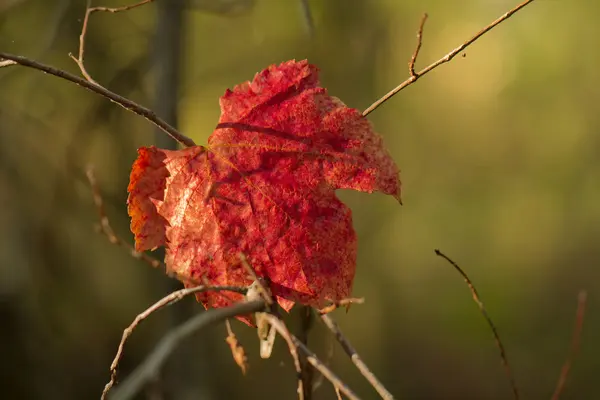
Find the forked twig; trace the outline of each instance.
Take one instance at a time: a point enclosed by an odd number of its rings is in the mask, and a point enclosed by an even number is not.
[[[111,364],[110,369],[111,376],[102,393],[101,399],[104,400],[116,381],[118,367],[123,354],[124,347],[126,342],[138,325],[154,313],[165,307],[176,303],[190,295],[202,292],[211,291],[231,291],[241,293],[245,293],[245,288],[226,286],[210,287],[212,286],[198,286],[198,287],[183,289],[173,292],[159,300],[144,311],[136,316],[132,323],[123,331],[122,337],[116,354]]]
[[[417,75],[415,71],[415,64],[422,45],[423,32],[425,23],[428,17],[428,13],[424,13],[421,20],[417,33],[417,44],[409,63],[409,71],[411,78]]]
[[[378,379],[370,370],[348,340],[343,334],[336,322],[327,314],[323,314],[321,317],[325,324],[334,335],[346,353],[361,373],[382,398],[386,400],[393,400],[394,396],[390,393]]]
[[[410,62],[409,66],[410,77],[369,106],[362,114],[364,118],[392,97],[405,88],[413,84],[422,76],[428,73],[439,66],[452,60],[457,55],[485,34],[526,6],[535,0],[526,0],[504,14],[482,29],[469,39],[444,56],[418,72],[414,72],[414,63]],[[421,30],[419,28],[417,48],[413,54],[415,61],[421,44],[422,26],[424,23],[424,18],[421,21]],[[412,70],[410,67],[412,63]]]
[[[198,331],[211,325],[239,315],[243,315],[263,310],[266,307],[264,301],[253,301],[251,302],[241,302],[229,307],[208,310],[198,314],[170,331],[161,340],[150,354],[146,358],[130,375],[127,379],[117,386],[111,395],[111,400],[127,400],[132,398],[150,381],[156,376],[164,363],[175,349],[180,345],[182,341]]]
[[[559,400],[560,397],[563,391],[573,362],[579,351],[580,344],[587,301],[587,292],[584,290],[580,290],[578,297],[578,304],[576,314],[576,316],[569,353],[562,367],[556,387],[551,400]]]
[[[492,331],[495,341],[500,353],[501,360],[512,389],[514,399],[517,400],[520,398],[519,392],[511,369],[508,360],[504,346],[500,338],[496,327],[486,310],[473,283],[468,276],[459,265],[438,249],[435,249],[435,254],[443,258],[455,268],[455,270],[459,272],[467,284],[471,292],[473,299],[478,306],[481,313]]]
[[[100,6],[96,7],[91,7],[91,0],[87,0],[86,11],[82,25],[82,29],[79,38],[79,46],[78,57],[76,57],[70,53],[69,56],[75,61],[86,80],[93,84],[100,86],[91,76],[86,70],[84,62],[86,37],[87,35],[89,20],[92,14],[96,12],[103,12],[116,13],[129,10],[152,2],[155,0],[144,0],[134,4],[118,7],[104,7]]]
[[[307,357],[308,362],[338,389],[351,400],[359,400],[359,397],[316,356],[312,351],[301,342],[298,338],[291,334],[283,322],[279,319],[271,314],[267,314],[267,318],[272,326],[284,339],[288,345],[290,353],[294,359],[298,359],[298,349]]]

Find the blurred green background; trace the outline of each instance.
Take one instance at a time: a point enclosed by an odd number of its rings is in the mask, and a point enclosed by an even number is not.
[[[366,362],[399,399],[510,399],[512,394],[489,330],[459,275],[432,251],[438,247],[455,259],[471,276],[498,328],[524,399],[549,399],[569,346],[579,289],[588,289],[589,299],[580,355],[575,362],[563,399],[599,399],[597,382],[600,371],[600,273],[600,95],[598,2],[593,1],[565,2],[547,0],[535,2],[470,47],[465,54],[423,78],[370,115],[402,171],[404,207],[385,196],[343,191],[340,195],[351,206],[360,242],[354,296],[365,296],[366,304],[333,314]],[[140,311],[180,285],[109,242],[93,230],[98,218],[84,173],[86,164],[94,164],[111,221],[118,234],[131,241],[125,204],[129,171],[139,145],[172,145],[146,121],[71,83],[20,67],[0,68],[0,376],[4,399],[97,399],[109,377],[109,366],[123,330]],[[219,116],[218,96],[272,63],[305,58],[322,68],[321,83],[350,106],[363,109],[408,76],[407,64],[415,44],[415,33],[423,11],[430,13],[418,66],[430,64],[517,3],[508,0],[424,1],[309,1],[312,25],[300,0],[191,0],[187,2],[160,0],[124,14],[94,14],[90,23],[86,60],[88,71],[100,84],[154,109],[199,143],[205,142]],[[256,332],[235,321],[233,327],[249,354],[250,370],[244,377],[233,362],[222,325],[203,331],[174,354],[155,383],[138,398],[193,399],[295,399],[295,380],[292,362],[281,339],[271,360],[259,360]],[[28,56],[78,74],[69,52],[76,53],[85,0],[0,0],[0,50]],[[189,299],[150,318],[137,329],[126,348],[119,376],[124,380],[168,330],[203,308]],[[365,399],[378,398],[319,322],[311,333],[310,345]],[[331,386],[326,381],[316,390],[315,399],[335,399]],[[109,0],[100,5],[123,5]]]

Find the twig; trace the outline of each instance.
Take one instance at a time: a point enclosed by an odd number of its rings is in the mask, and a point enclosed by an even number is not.
[[[394,397],[384,386],[370,370],[350,343],[348,339],[343,334],[336,322],[328,315],[324,313],[321,317],[325,324],[332,332],[346,353],[361,373],[382,398],[386,400],[393,400]]]
[[[0,63],[0,68],[9,66],[18,64],[14,61],[12,60],[1,60]]]
[[[438,249],[433,250],[436,255],[441,257],[453,266],[461,275],[467,284],[471,292],[473,299],[478,306],[481,313],[492,331],[495,341],[500,353],[501,360],[512,389],[514,399],[517,400],[520,398],[519,392],[507,358],[506,352],[498,333],[497,329],[494,324],[491,318],[487,312],[483,304],[475,287],[470,279],[457,263],[452,260]]]
[[[578,354],[579,350],[587,300],[587,292],[584,290],[580,290],[578,297],[578,304],[576,314],[576,318],[572,336],[571,344],[568,356],[563,366],[562,367],[556,387],[551,400],[559,400],[560,397],[564,389],[573,361]]]
[[[69,53],[69,57],[73,59],[76,63],[85,79],[91,83],[100,86],[89,74],[86,69],[84,63],[85,45],[89,18],[92,13],[93,8],[91,8],[91,0],[87,0],[85,17],[84,17],[82,25],[82,29],[79,38],[79,50],[78,57],[76,57],[71,53]]]
[[[187,147],[195,146],[196,145],[192,139],[184,135],[172,126],[160,118],[151,110],[138,104],[103,87],[92,83],[83,78],[74,75],[62,70],[37,62],[26,57],[0,52],[0,59],[12,60],[17,64],[40,71],[67,80],[104,97],[126,109],[144,118],[159,128],[181,144]]]
[[[118,7],[91,7],[91,0],[87,0],[86,11],[82,25],[82,29],[79,38],[79,46],[78,57],[76,57],[70,53],[69,56],[75,61],[86,80],[93,84],[100,86],[91,76],[87,71],[84,64],[85,46],[87,33],[88,29],[89,19],[92,14],[96,12],[103,12],[116,13],[129,10],[152,2],[155,0],[144,0],[131,5]]]
[[[291,339],[292,335],[285,324],[277,317],[271,314],[265,313],[263,317],[271,326],[271,328],[278,332],[286,341],[288,345],[290,354],[293,360],[295,369],[297,376],[297,392],[299,400],[304,400],[306,391],[304,387],[303,371],[302,366],[298,352],[298,344]],[[273,320],[280,324],[279,329],[273,324]],[[298,343],[302,345],[299,339],[296,339]]]
[[[318,310],[318,311],[320,315],[327,314],[334,311],[338,308],[343,306],[347,306],[347,310],[352,304],[363,304],[364,302],[364,298],[346,298],[337,302]]]
[[[113,392],[111,396],[111,400],[124,400],[133,398],[143,387],[148,382],[157,374],[164,363],[173,351],[180,345],[182,341],[198,331],[211,325],[233,317],[263,310],[265,307],[265,301],[254,301],[252,302],[241,302],[229,307],[208,310],[198,314],[172,330],[165,336],[161,340],[155,348],[127,379],[120,384]]]
[[[117,7],[102,7],[98,6],[92,8],[92,12],[100,11],[112,13],[116,13],[133,9],[153,2],[155,0],[143,0],[136,3],[128,5]]]
[[[428,17],[428,13],[424,13],[422,17],[417,33],[417,44],[414,52],[409,63],[409,72],[411,77],[416,77],[415,66],[416,61],[422,45],[422,39],[423,35],[424,25]]]
[[[469,39],[443,57],[418,72],[412,71],[410,77],[369,106],[362,114],[365,117],[376,109],[400,91],[414,83],[422,76],[428,73],[439,66],[452,60],[457,55],[482,36],[523,8],[535,0],[526,0],[501,16],[481,30]],[[418,53],[417,49],[413,55],[416,60],[415,53]],[[417,45],[420,49],[420,39]],[[423,24],[423,19],[420,24]]]
[[[260,290],[263,298],[267,303],[270,306],[274,304],[274,301],[270,292],[263,279],[259,278],[254,269],[250,264],[246,257],[244,253],[239,253],[239,257],[242,265],[246,271],[247,271],[251,278],[256,284]]]
[[[317,357],[311,350],[302,343],[298,338],[291,334],[283,322],[279,319],[271,314],[267,314],[268,321],[286,341],[288,345],[290,353],[295,360],[295,363],[298,358],[298,350],[302,351],[303,354],[306,355],[308,362],[338,389],[343,393],[351,400],[359,400],[359,398],[354,392],[321,361]]]
[[[133,322],[124,330],[117,351],[110,368],[111,375],[110,380],[106,385],[102,393],[101,399],[104,400],[107,394],[113,386],[116,380],[118,367],[123,354],[124,347],[126,342],[138,325],[154,313],[165,307],[176,303],[190,295],[202,292],[211,291],[232,291],[242,293],[246,290],[244,288],[225,286],[220,287],[203,286],[178,290],[164,297],[141,313],[137,315]]]

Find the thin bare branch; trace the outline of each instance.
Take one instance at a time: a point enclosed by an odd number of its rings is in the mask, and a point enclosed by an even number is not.
[[[455,268],[455,270],[459,272],[467,284],[471,292],[473,299],[479,308],[481,313],[492,331],[495,341],[500,353],[501,360],[512,389],[514,399],[519,400],[520,397],[516,382],[513,375],[506,353],[505,348],[501,340],[496,327],[484,306],[474,285],[468,276],[459,265],[439,250],[439,249],[435,249],[435,254],[443,258]]]
[[[459,46],[444,56],[418,72],[412,71],[410,77],[386,94],[376,101],[361,114],[366,117],[368,115],[400,91],[416,82],[420,77],[430,72],[439,66],[452,60],[457,55],[482,36],[497,26],[504,21],[508,19],[514,14],[535,0],[527,0],[518,5],[504,14],[482,29],[469,39],[464,42]]]
[[[409,73],[412,78],[417,75],[415,71],[415,64],[422,45],[423,32],[425,23],[428,17],[428,13],[424,13],[422,17],[417,33],[417,44],[414,52],[409,63]]]
[[[358,396],[338,377],[306,346],[296,337],[291,334],[283,322],[279,319],[271,314],[267,314],[268,321],[286,341],[288,345],[290,353],[296,361],[298,358],[298,350],[302,351],[303,354],[306,355],[308,362],[338,389],[351,400],[359,400]]]
[[[92,12],[91,4],[91,0],[87,0],[86,11],[84,19],[83,18],[82,29],[79,38],[79,53],[77,58],[71,53],[69,53],[69,57],[73,59],[78,66],[82,74],[86,80],[93,84],[100,86],[89,74],[86,69],[84,63],[85,45],[87,33],[89,18]]]
[[[334,335],[346,353],[361,373],[382,398],[386,400],[393,400],[394,396],[390,393],[367,366],[348,340],[343,334],[337,323],[327,314],[325,314],[320,316],[325,324]]]
[[[38,62],[25,57],[6,53],[0,52],[0,59],[12,60],[17,64],[43,72],[66,80],[78,85],[104,97],[126,109],[144,118],[162,130],[182,145],[188,147],[196,145],[192,139],[184,135],[169,124],[157,116],[154,112],[147,108],[142,106],[135,102],[119,95],[101,86],[92,83],[84,79],[64,71]]]
[[[131,373],[129,377],[116,387],[111,396],[111,400],[125,400],[133,398],[141,389],[157,375],[164,363],[170,355],[184,340],[200,330],[214,324],[236,316],[243,315],[263,310],[265,307],[265,301],[255,301],[251,302],[241,302],[226,308],[210,309],[204,312],[198,314],[172,330],[165,336],[161,340],[155,348],[137,368]],[[213,290],[216,288],[206,288],[206,290]]]
[[[569,353],[562,367],[556,387],[551,400],[559,400],[560,397],[564,389],[573,361],[576,357],[579,351],[580,344],[587,301],[587,292],[584,290],[580,290],[578,297],[578,304],[576,314],[576,316]]]
[[[285,324],[277,317],[271,314],[264,313],[264,317],[268,322],[273,330],[277,331],[286,341],[288,345],[289,351],[294,363],[295,370],[297,375],[297,393],[299,400],[305,400],[305,390],[304,385],[302,364],[298,352],[298,344],[291,339],[292,335]],[[279,324],[279,328],[272,324],[274,320]],[[296,339],[298,343],[302,345],[299,339]]]
[[[92,14],[96,12],[103,12],[116,13],[130,10],[143,5],[153,2],[155,0],[144,0],[134,4],[118,7],[104,7],[100,6],[96,7],[91,7],[91,0],[87,0],[86,11],[83,21],[82,28],[79,38],[79,46],[78,57],[76,57],[70,53],[69,55],[75,62],[78,66],[84,78],[93,84],[100,86],[91,76],[86,70],[84,62],[86,38],[88,29],[89,20]]]
[[[186,297],[193,294],[209,291],[230,291],[240,293],[245,293],[245,288],[234,287],[230,286],[198,286],[198,287],[183,289],[176,291],[164,297],[136,316],[132,323],[124,330],[117,351],[110,368],[111,375],[110,380],[106,385],[102,393],[101,399],[104,400],[116,381],[118,367],[123,354],[124,347],[126,342],[138,325],[143,321],[156,312],[167,306],[174,304]]]

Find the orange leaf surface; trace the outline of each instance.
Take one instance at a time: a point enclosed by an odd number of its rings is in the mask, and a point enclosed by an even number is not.
[[[350,295],[356,267],[357,238],[352,225],[351,212],[336,196],[335,190],[345,188],[368,192],[380,191],[400,199],[399,170],[384,147],[381,138],[359,111],[349,108],[319,85],[317,68],[304,61],[290,61],[269,68],[256,75],[253,81],[240,84],[220,98],[221,116],[216,129],[209,138],[207,147],[199,146],[173,151],[152,147],[139,149],[139,155],[132,168],[129,190],[128,207],[137,250],[141,251],[166,245],[166,266],[181,278],[204,279],[213,285],[248,286],[253,282],[240,263],[239,253],[245,254],[258,275],[269,279],[271,291],[280,305],[288,312],[295,302],[320,307]],[[241,299],[241,294],[201,293],[197,298],[207,307],[223,307]]]

